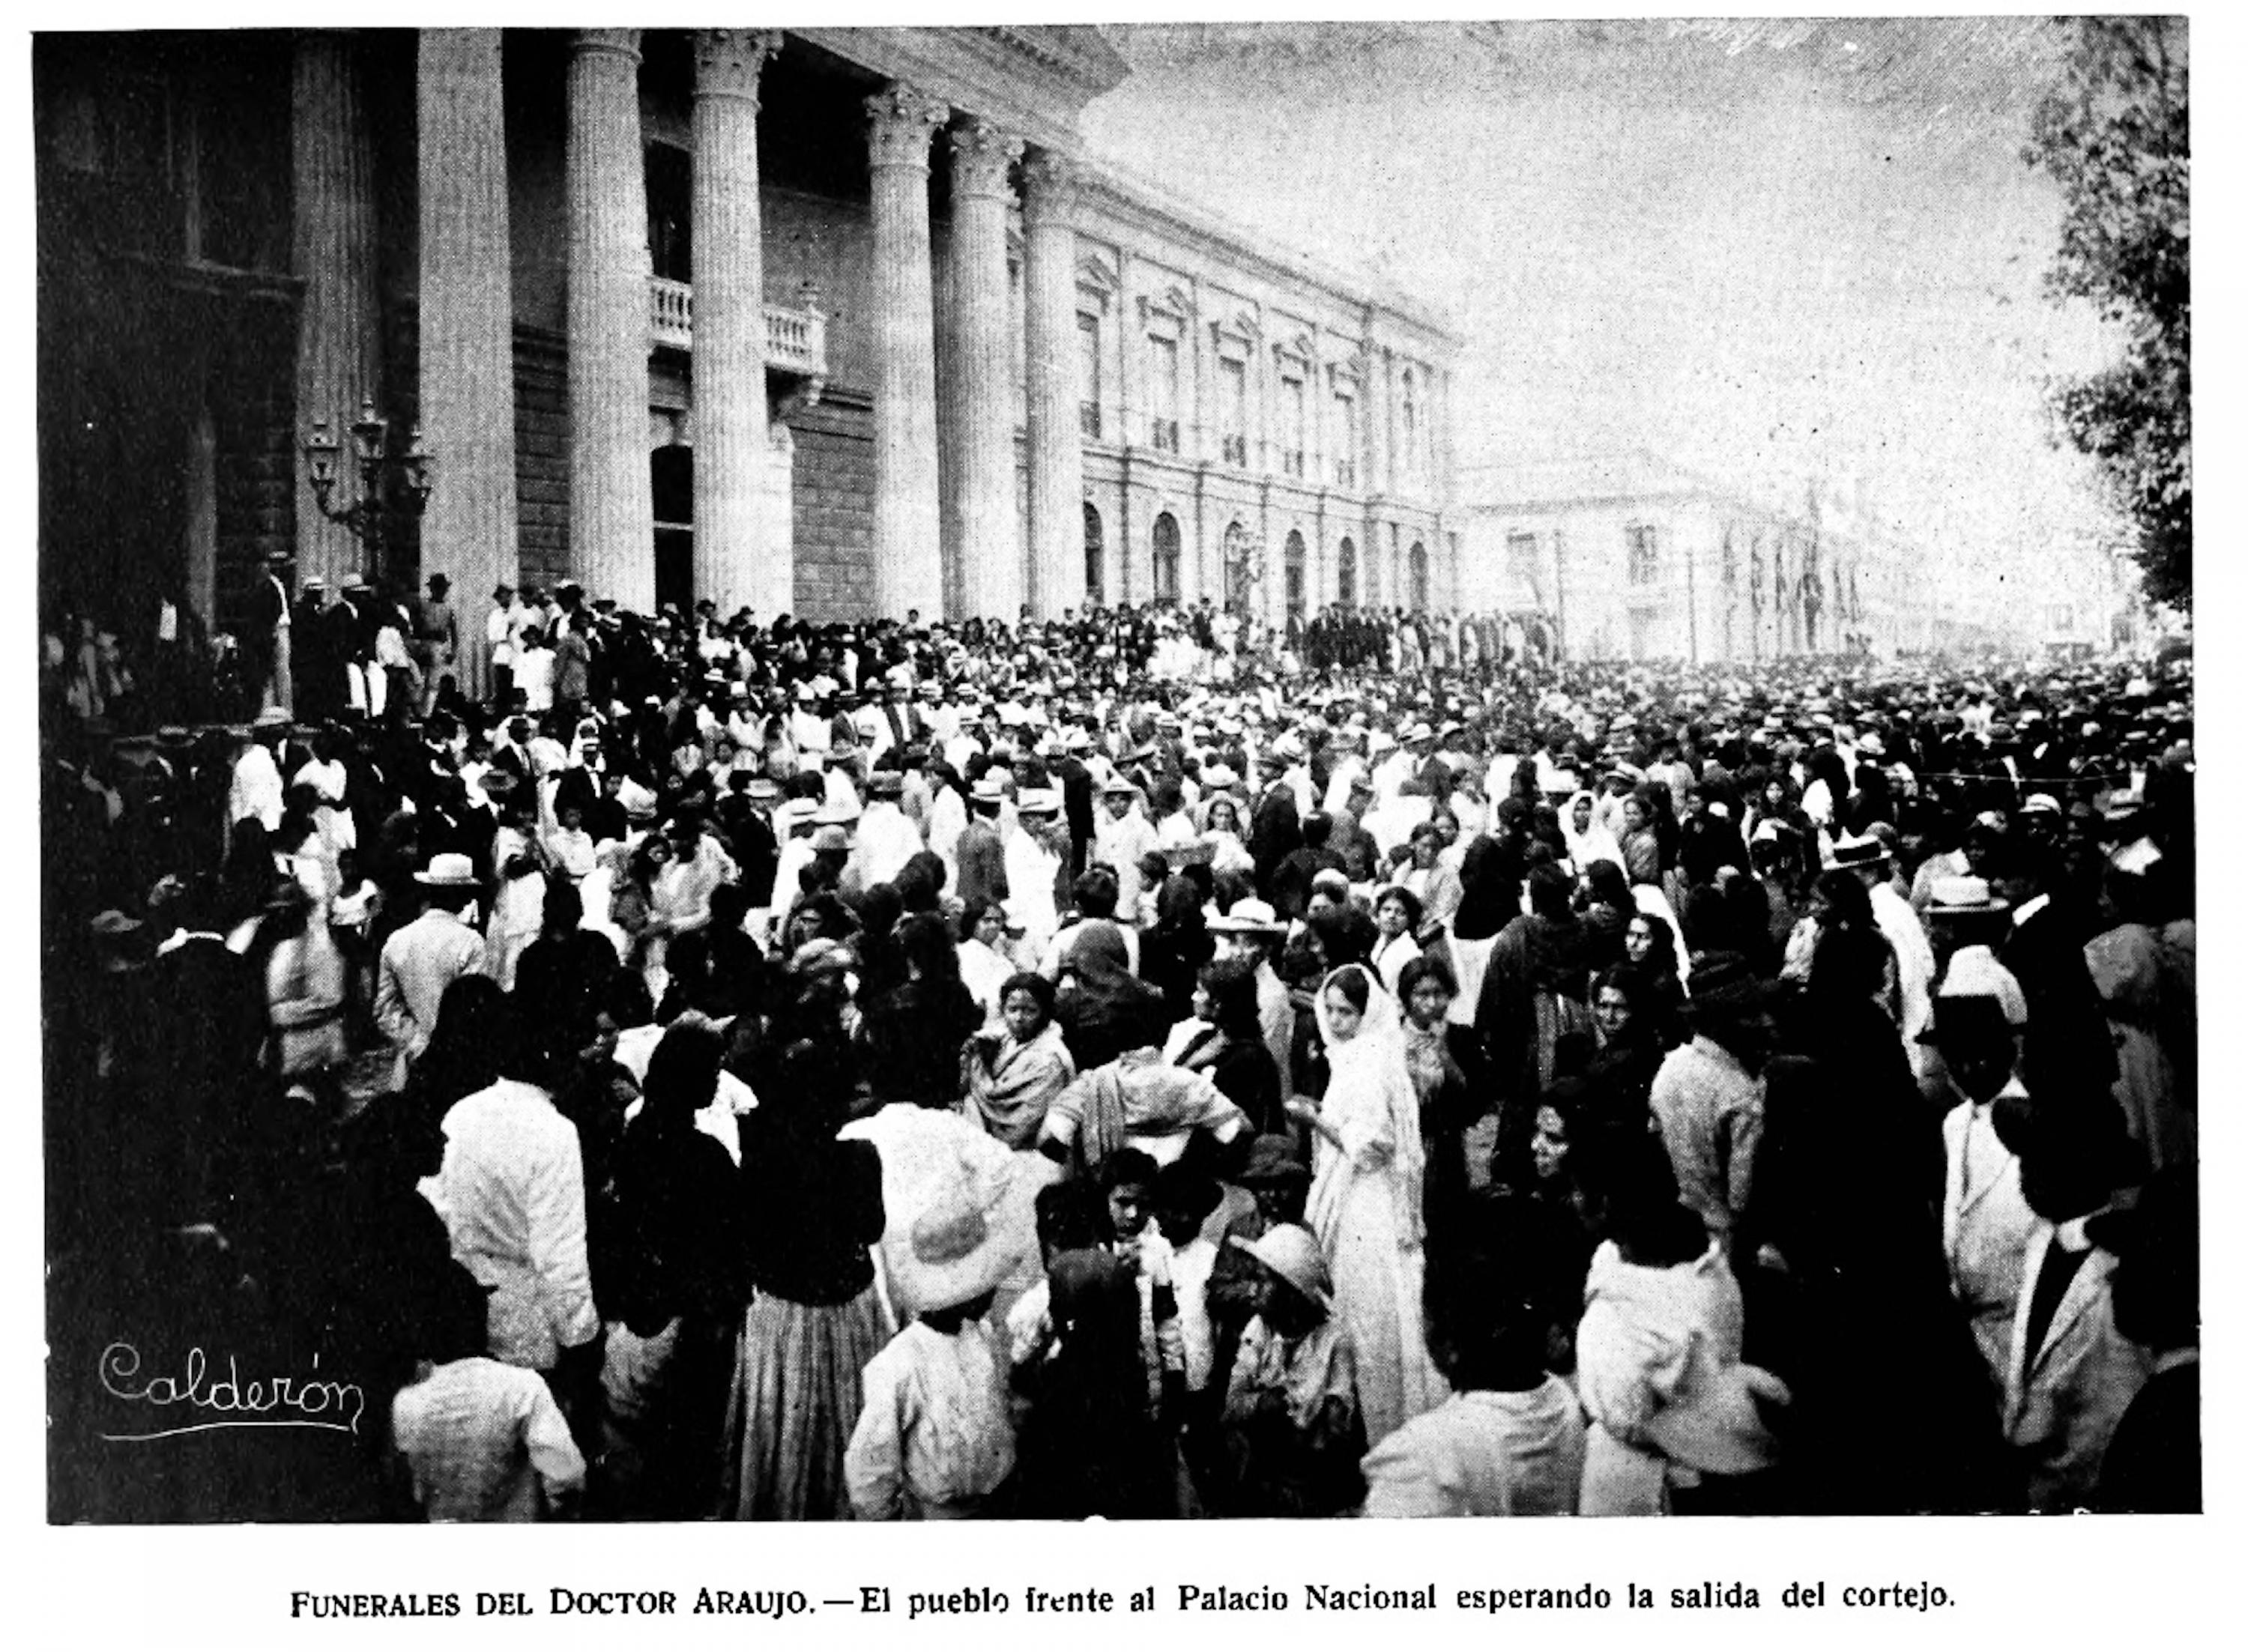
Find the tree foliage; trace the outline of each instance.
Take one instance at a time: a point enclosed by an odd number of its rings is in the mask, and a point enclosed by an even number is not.
[[[2052,401],[2060,438],[2096,460],[2138,531],[2135,552],[2148,597],[2190,608],[2192,591],[2190,323],[2187,25],[2183,17],[2100,17],[2068,20],[2074,38],[2060,85],[2039,103],[2025,160],[2051,175],[2061,187],[2066,212],[2060,248],[2045,280],[2050,298],[2089,300],[2128,337],[2123,360],[2106,371],[2056,385]]]

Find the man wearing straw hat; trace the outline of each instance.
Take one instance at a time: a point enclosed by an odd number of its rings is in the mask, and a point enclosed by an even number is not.
[[[455,853],[433,854],[427,868],[414,874],[426,901],[422,914],[389,936],[380,955],[374,1009],[377,1026],[397,1052],[393,1088],[403,1088],[412,1066],[428,1046],[445,991],[456,979],[483,969],[484,942],[462,916],[482,888],[469,855]]]

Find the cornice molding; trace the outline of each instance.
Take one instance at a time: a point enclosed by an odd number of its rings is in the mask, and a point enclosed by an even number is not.
[[[1347,309],[1354,319],[1362,319],[1368,302],[1362,284],[1319,266],[1314,261],[1262,248],[1227,224],[1186,203],[1153,195],[1121,177],[1088,164],[1085,168],[1085,200],[1089,215],[1105,213],[1122,222],[1189,246],[1210,243],[1222,250],[1229,264],[1280,286],[1311,305]],[[1429,346],[1426,353],[1433,358],[1458,353],[1463,340],[1425,312],[1391,301],[1375,303],[1376,314],[1394,319],[1393,332],[1402,330]],[[1093,223],[1080,225],[1090,232]]]

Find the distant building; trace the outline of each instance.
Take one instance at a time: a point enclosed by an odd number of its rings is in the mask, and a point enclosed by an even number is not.
[[[2032,577],[2037,639],[2043,652],[2055,658],[2078,660],[2140,645],[2144,629],[2135,577],[2128,558],[2120,551],[2094,543],[2056,545],[2035,562]]]
[[[1610,458],[1546,462],[1463,473],[1460,480],[1462,606],[1515,615],[1531,635],[1544,631],[1561,656],[1578,660],[1730,661],[1869,653],[1888,655],[1929,648],[1932,615],[1917,551],[1892,538],[1877,538],[1841,513],[1785,512],[1758,504],[1642,452]]]

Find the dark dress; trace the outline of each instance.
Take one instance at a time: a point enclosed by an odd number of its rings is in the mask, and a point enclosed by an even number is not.
[[[1189,1042],[1175,1059],[1175,1066],[1205,1073],[1217,1089],[1244,1111],[1254,1134],[1284,1133],[1290,1124],[1283,1113],[1278,1067],[1261,1035],[1251,1038],[1231,1038],[1212,1027]]]
[[[1815,1006],[1790,1037],[1795,1052],[1775,1058],[1767,1068],[1765,1125],[1751,1198],[1737,1239],[1749,1330],[1744,1357],[1777,1373],[1792,1389],[1785,1479],[1789,1506],[1806,1513],[1967,1512],[2004,1502],[2003,1451],[1977,1353],[1950,1292],[1936,1204],[1941,1195],[1941,1146],[1936,1121],[1923,1107],[1892,1024],[1871,1001]],[[1785,1259],[1785,1272],[1746,1264],[1768,1244]]]
[[[737,1326],[747,1291],[735,1166],[725,1148],[688,1120],[641,1114],[627,1129],[605,1196],[596,1199],[587,1240],[595,1292],[610,1326],[606,1371],[600,1500],[608,1518],[701,1518],[715,1503]]]

